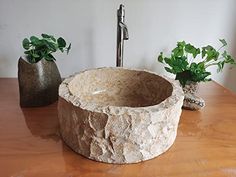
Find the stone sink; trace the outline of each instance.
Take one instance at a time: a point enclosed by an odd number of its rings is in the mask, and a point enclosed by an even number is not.
[[[141,70],[109,67],[107,68],[100,68],[83,71],[68,78],[63,81],[59,88],[59,96],[58,112],[61,136],[67,145],[76,152],[90,159],[103,162],[120,164],[129,163],[135,163],[153,158],[168,150],[175,140],[184,97],[182,89],[177,81],[162,77],[152,72]]]

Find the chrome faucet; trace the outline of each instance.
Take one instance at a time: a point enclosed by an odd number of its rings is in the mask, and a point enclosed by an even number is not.
[[[119,67],[123,67],[123,54],[124,40],[128,40],[129,36],[128,35],[128,30],[126,24],[124,23],[125,19],[125,11],[124,6],[122,3],[117,11],[117,51],[116,66]]]

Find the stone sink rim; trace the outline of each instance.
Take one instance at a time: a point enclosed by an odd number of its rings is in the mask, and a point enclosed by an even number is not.
[[[175,106],[178,101],[181,100],[184,95],[182,88],[177,80],[172,79],[165,76],[159,75],[155,72],[144,69],[131,68],[127,67],[100,67],[98,68],[93,68],[84,70],[76,73],[63,80],[59,87],[59,96],[64,99],[68,102],[77,107],[79,107],[85,110],[91,111],[94,112],[112,114],[118,115],[128,110],[132,111],[143,112],[144,110],[149,111],[162,111],[168,109],[173,106]],[[79,97],[72,94],[69,87],[69,83],[78,75],[86,72],[98,70],[106,70],[104,69],[121,70],[136,71],[141,72],[145,72],[149,74],[153,74],[156,76],[160,77],[170,83],[173,89],[171,95],[164,100],[158,104],[147,106],[134,107],[126,106],[103,105],[99,105],[99,104],[82,100]]]

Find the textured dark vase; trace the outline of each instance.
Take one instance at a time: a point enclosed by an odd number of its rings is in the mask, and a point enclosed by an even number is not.
[[[20,106],[23,107],[32,107],[45,106],[50,104],[54,102],[58,99],[58,88],[61,82],[61,77],[58,69],[54,61],[47,61],[43,59],[36,63],[32,64],[21,58],[20,58],[18,62],[18,80],[19,84],[20,100]]]

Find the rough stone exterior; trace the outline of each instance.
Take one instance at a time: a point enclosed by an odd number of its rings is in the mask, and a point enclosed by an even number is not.
[[[100,105],[81,100],[79,97],[72,94],[69,86],[71,81],[78,75],[85,72],[89,73],[90,69],[65,79],[60,86],[59,91],[59,96],[60,94],[58,109],[61,135],[66,144],[72,148],[76,152],[90,159],[103,162],[120,164],[129,163],[135,163],[153,158],[168,150],[173,143],[176,137],[179,120],[181,113],[181,108],[183,104],[184,95],[182,89],[177,81],[164,78],[161,79],[168,81],[173,89],[171,95],[157,105],[138,107],[118,106]],[[94,70],[109,70],[122,70],[139,72],[138,70],[110,68],[102,68]],[[147,73],[156,74],[147,71],[141,71]],[[157,74],[156,77],[161,78]]]

